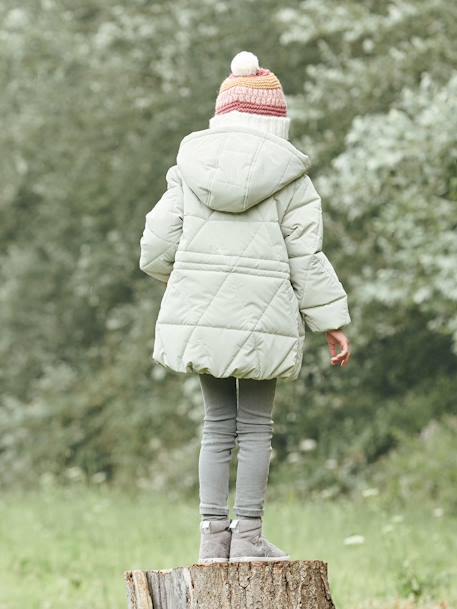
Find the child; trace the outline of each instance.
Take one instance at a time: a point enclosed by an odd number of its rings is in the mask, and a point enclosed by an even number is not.
[[[141,242],[140,268],[149,275],[167,284],[155,326],[153,361],[181,373],[198,373],[204,402],[204,417],[199,464],[200,504],[200,563],[260,560],[288,560],[289,556],[262,536],[263,503],[268,479],[273,421],[271,417],[277,378],[292,381],[298,377],[302,362],[306,323],[312,332],[325,332],[333,365],[347,366],[351,355],[348,339],[340,329],[351,322],[345,290],[322,249],[323,231],[321,200],[307,174],[310,159],[288,141],[289,116],[281,83],[271,71],[260,67],[256,55],[243,51],[232,58],[230,75],[222,82],[209,128],[190,133],[181,141],[175,164],[167,171],[167,191],[147,215]],[[237,443],[239,448],[237,470],[235,520],[228,521],[229,474],[232,450]]]

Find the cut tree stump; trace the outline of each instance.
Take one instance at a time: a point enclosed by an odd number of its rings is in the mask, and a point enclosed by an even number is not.
[[[128,594],[128,609],[335,609],[331,596],[328,582],[327,563],[319,560],[292,560],[290,561],[219,563],[207,565],[195,564],[189,567],[180,567],[171,569],[146,571],[135,570],[124,573]]]

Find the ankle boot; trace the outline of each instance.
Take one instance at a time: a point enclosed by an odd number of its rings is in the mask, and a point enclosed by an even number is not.
[[[224,563],[228,563],[230,549],[231,531],[229,527],[230,523],[229,519],[223,520],[203,520],[200,524],[200,533],[201,531],[199,558],[199,564]]]
[[[262,522],[261,518],[255,519],[245,519],[239,518],[231,522],[230,527],[232,532],[230,549],[229,562],[268,561],[290,560],[289,556],[279,548],[267,540],[262,534]]]

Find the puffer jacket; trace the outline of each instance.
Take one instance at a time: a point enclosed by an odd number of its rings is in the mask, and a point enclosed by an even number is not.
[[[140,243],[140,269],[157,280],[167,282],[155,326],[153,361],[177,372],[207,373],[217,377],[231,376],[256,379],[282,378],[291,381],[298,377],[302,362],[306,324],[314,333],[340,328],[351,322],[346,293],[333,267],[322,250],[323,232],[321,200],[308,175],[309,158],[286,139],[246,126],[226,126],[194,131],[182,139],[175,163],[167,172],[167,190],[146,217],[145,227]]]

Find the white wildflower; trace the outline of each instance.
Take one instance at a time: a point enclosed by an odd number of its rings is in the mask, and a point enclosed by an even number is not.
[[[315,439],[311,438],[306,438],[301,441],[299,446],[300,450],[305,451],[310,451],[314,450],[317,446],[317,443]]]
[[[373,487],[371,488],[367,488],[362,490],[361,493],[363,497],[368,497],[375,496],[379,494],[379,490],[377,488]]]
[[[292,452],[287,455],[287,462],[290,463],[296,463],[300,462],[301,459],[299,453],[295,452]]]
[[[359,545],[364,543],[365,542],[365,538],[364,536],[359,534],[354,534],[356,535],[352,535],[345,538],[343,543],[346,545]]]
[[[326,468],[332,470],[336,469],[338,465],[337,460],[333,458],[330,458],[326,460],[325,464]]]
[[[153,379],[158,381],[163,380],[166,376],[167,374],[165,368],[158,364],[153,366],[151,371],[151,375]]]

